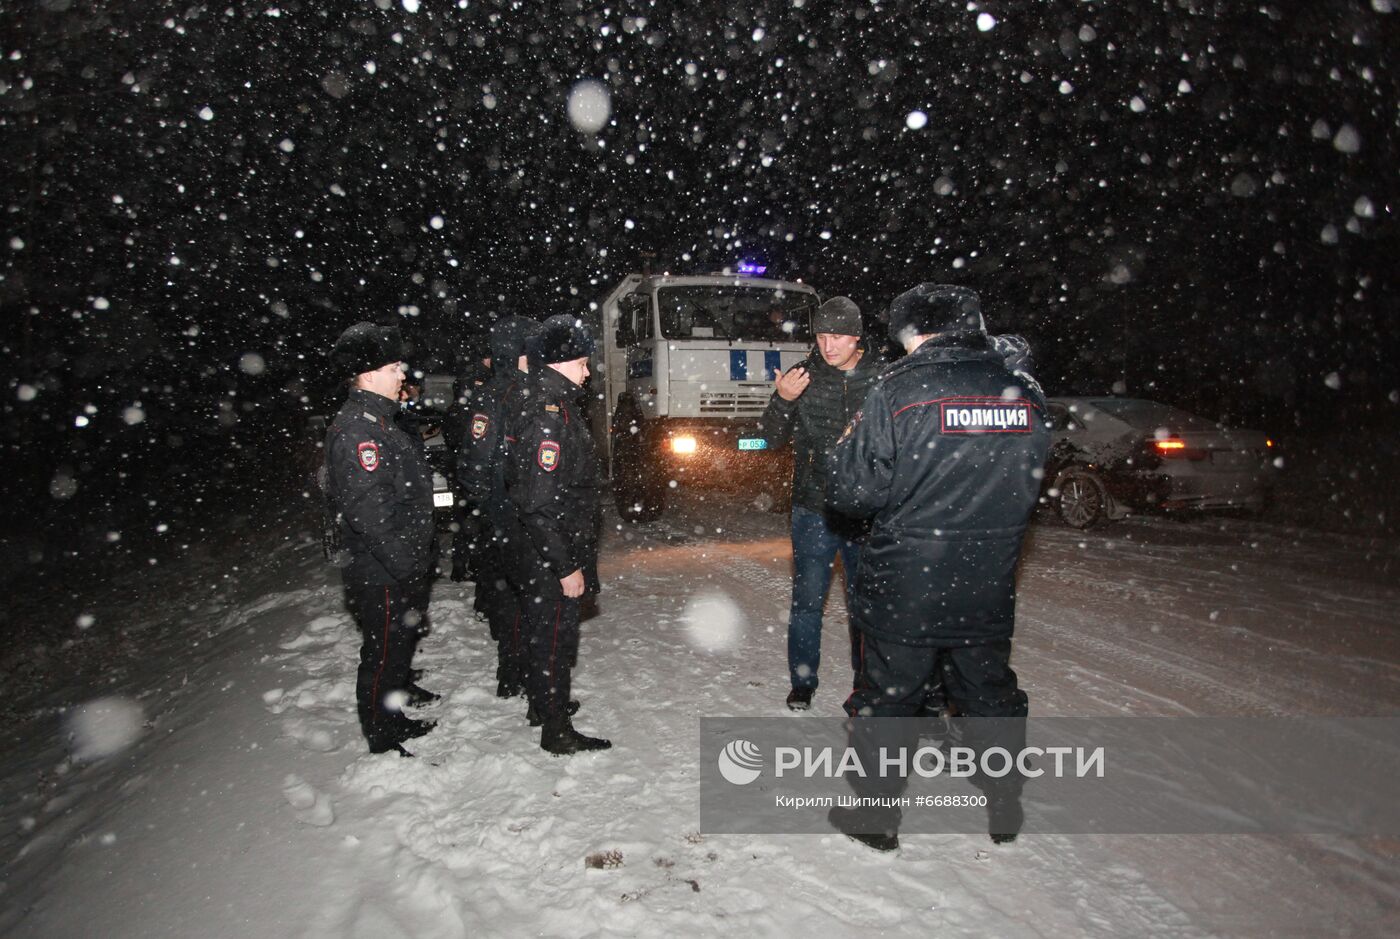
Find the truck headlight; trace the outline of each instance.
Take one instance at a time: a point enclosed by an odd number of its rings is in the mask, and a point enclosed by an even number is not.
[[[692,436],[677,436],[671,438],[670,443],[672,452],[678,454],[690,454],[696,452],[698,444],[696,439]]]

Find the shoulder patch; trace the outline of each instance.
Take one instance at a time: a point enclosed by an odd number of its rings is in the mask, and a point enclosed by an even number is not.
[[[473,415],[471,423],[471,434],[474,440],[481,440],[486,434],[489,424],[489,420],[488,416],[482,413],[477,413]]]
[[[377,443],[369,440],[358,444],[357,453],[359,463],[363,469],[369,472],[375,471],[380,464],[380,455]]]
[[[552,472],[558,467],[561,450],[559,443],[552,440],[543,440],[540,445],[537,454],[537,462],[540,467],[547,472]]]
[[[550,404],[546,404],[544,407],[545,411],[551,413],[560,413],[560,407],[556,405]]]
[[[955,398],[940,402],[941,433],[949,434],[1031,433],[1031,403],[1023,399],[988,398]]]
[[[362,415],[365,419],[377,425],[380,423],[379,417],[372,413],[365,410]]]

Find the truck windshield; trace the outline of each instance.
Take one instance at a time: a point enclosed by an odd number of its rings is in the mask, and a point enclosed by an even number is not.
[[[808,292],[745,286],[697,285],[659,288],[657,295],[663,337],[672,339],[703,338],[756,341],[811,342],[810,317],[817,304],[816,295]]]

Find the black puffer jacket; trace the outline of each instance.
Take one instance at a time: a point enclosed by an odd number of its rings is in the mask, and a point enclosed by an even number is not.
[[[523,411],[506,416],[508,460],[505,480],[506,492],[526,537],[514,539],[513,554],[519,583],[533,596],[554,599],[562,597],[561,579],[577,570],[583,570],[587,592],[596,593],[599,586],[596,568],[600,518],[601,470],[584,409],[578,406],[579,388],[555,370],[541,364],[537,374],[531,373]]]
[[[350,586],[403,585],[429,576],[436,548],[434,520],[432,474],[421,442],[395,425],[399,404],[381,395],[358,388],[350,391],[346,402],[328,429],[325,446],[326,496],[341,528],[342,543],[351,557],[342,574]]]
[[[836,509],[860,516],[874,516],[872,531],[862,551],[853,615],[859,628],[879,638],[910,645],[977,643],[1010,637],[1014,626],[1015,574],[1026,525],[1037,500],[1049,438],[1044,397],[1036,387],[1011,372],[983,334],[961,339],[931,339],[889,369],[870,393],[852,429],[833,450],[827,483],[827,498]]]
[[[789,402],[774,392],[760,421],[761,431],[771,447],[778,447],[791,440],[794,452],[793,503],[822,514],[827,508],[825,494],[826,462],[830,450],[862,405],[866,395],[885,363],[867,340],[861,340],[862,356],[854,369],[842,371],[827,364],[819,352],[814,352],[797,366],[807,369],[812,381],[797,400]]]

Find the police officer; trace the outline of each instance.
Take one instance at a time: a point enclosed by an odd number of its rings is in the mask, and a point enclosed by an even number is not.
[[[473,399],[491,376],[491,359],[489,355],[478,356],[473,352],[466,356],[469,363],[468,373],[460,376],[455,384],[455,397],[444,418],[442,428],[443,438],[451,457],[454,470],[468,436]],[[484,541],[480,532],[480,516],[469,513],[459,491],[454,510],[454,533],[452,541],[452,554],[451,581],[462,582],[468,579],[476,565],[474,556],[478,541]],[[480,602],[474,602],[475,610],[484,616]],[[474,600],[481,601],[479,591]]]
[[[1023,748],[1027,700],[1009,663],[1014,622],[1016,570],[1025,529],[1037,501],[1049,438],[1044,397],[1034,383],[1013,372],[987,337],[977,294],[964,287],[924,283],[898,297],[891,307],[890,333],[910,354],[889,368],[871,391],[852,426],[833,451],[827,488],[828,502],[842,511],[875,518],[862,554],[853,613],[861,641],[861,665],[846,709],[852,717],[852,742],[864,765],[877,765],[878,746],[915,748],[913,740],[886,738],[891,723],[863,719],[917,715],[938,668],[951,703],[967,718],[1010,718],[1000,722],[970,722],[969,746],[984,751],[991,733],[1014,754]],[[834,809],[829,818],[837,828],[879,850],[897,848],[898,807]],[[1012,840],[1021,827],[1021,777],[1015,772],[1001,779],[973,777],[988,798],[989,830],[996,842]],[[859,795],[893,796],[904,790],[903,778],[856,780]],[[900,739],[916,732],[906,721],[894,723]]]
[[[527,688],[531,709],[543,722],[540,747],[556,755],[610,748],[609,740],[582,735],[572,725],[570,716],[576,706],[570,699],[572,662],[579,644],[580,599],[600,589],[596,571],[601,473],[584,407],[579,406],[580,389],[589,375],[588,358],[594,351],[594,342],[580,321],[564,314],[546,319],[539,334],[527,343],[532,389],[524,413],[512,417],[507,431],[510,459],[505,487],[525,535],[516,548],[529,653]]]
[[[421,442],[403,431],[395,422],[405,372],[403,343],[396,330],[362,321],[347,329],[336,342],[331,355],[335,370],[351,379],[347,401],[328,428],[325,446],[327,500],[337,517],[349,561],[341,571],[347,604],[362,634],[357,685],[359,724],[373,754],[394,751],[409,757],[401,742],[428,733],[433,724],[407,718],[399,710],[409,695],[411,662],[418,639],[427,627],[427,609],[436,544],[432,500],[432,476]]]
[[[479,521],[480,540],[476,570],[477,592],[498,649],[497,696],[514,697],[524,691],[526,642],[517,592],[523,588],[512,570],[512,542],[519,542],[524,535],[505,489],[508,450],[504,425],[508,419],[518,418],[525,408],[528,365],[525,349],[527,339],[539,333],[539,323],[523,317],[509,316],[496,321],[490,329],[490,346],[494,367],[492,377],[474,393],[464,414],[464,427],[456,465],[460,496],[469,515]]]

